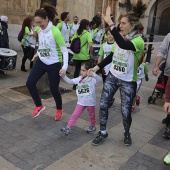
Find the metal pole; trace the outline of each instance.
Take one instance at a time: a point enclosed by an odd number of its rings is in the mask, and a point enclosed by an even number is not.
[[[154,13],[152,25],[151,30],[150,37],[149,38],[149,42],[153,42],[154,36],[154,30],[155,26],[156,16],[157,12],[158,0],[156,0],[155,4]],[[147,55],[145,62],[146,62],[150,63],[151,56],[152,44],[149,44],[148,48]]]

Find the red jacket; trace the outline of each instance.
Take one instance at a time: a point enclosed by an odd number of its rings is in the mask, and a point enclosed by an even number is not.
[[[168,81],[166,85],[165,94],[166,98],[165,99],[166,102],[170,103],[170,77],[169,75]]]

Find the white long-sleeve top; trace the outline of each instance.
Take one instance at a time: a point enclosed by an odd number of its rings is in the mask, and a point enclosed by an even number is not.
[[[76,91],[76,92],[78,99],[77,104],[84,106],[95,106],[96,102],[96,91],[95,93],[96,85],[101,82],[102,82],[102,78],[95,73],[93,73],[93,77],[85,77],[82,81],[82,76],[76,77],[78,78],[70,79],[66,76],[63,77],[65,78],[63,78],[66,83],[71,84],[77,84]]]

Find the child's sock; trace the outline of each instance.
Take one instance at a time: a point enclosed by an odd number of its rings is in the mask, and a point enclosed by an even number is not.
[[[102,134],[105,135],[107,133],[106,130],[101,131]]]
[[[70,130],[71,128],[68,126],[66,126],[66,129]]]

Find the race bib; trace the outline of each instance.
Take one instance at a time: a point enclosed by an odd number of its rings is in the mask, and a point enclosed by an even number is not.
[[[119,62],[114,61],[112,65],[112,69],[115,74],[127,74],[127,68],[128,70],[127,63]]]
[[[92,95],[92,93],[90,89],[90,85],[88,84],[84,84],[76,86],[76,92],[77,96],[83,96]]]
[[[49,57],[51,54],[51,50],[48,48],[44,49],[38,49],[37,52],[40,57],[44,57],[49,58]]]

